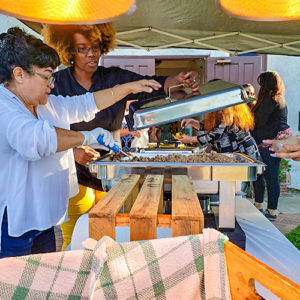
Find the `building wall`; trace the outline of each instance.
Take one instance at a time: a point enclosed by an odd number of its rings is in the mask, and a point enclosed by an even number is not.
[[[23,29],[27,32],[36,36],[37,37],[41,38],[41,36],[32,30],[20,21],[18,19],[1,14],[0,15],[0,33],[6,32],[9,28],[17,26]]]
[[[268,55],[267,62],[267,69],[273,71],[277,71],[280,75],[285,83],[286,93],[286,98],[288,110],[288,122],[291,127],[293,134],[299,134],[298,130],[299,122],[300,100],[300,57],[287,56],[275,55]],[[300,189],[300,162],[296,162],[291,160],[292,167],[291,176],[291,186],[289,187]]]

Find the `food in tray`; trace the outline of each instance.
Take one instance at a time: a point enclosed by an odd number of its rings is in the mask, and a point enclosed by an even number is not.
[[[134,156],[133,158],[133,162],[176,162],[197,163],[201,162],[206,163],[204,162],[212,163],[210,162],[219,163],[241,163],[241,161],[239,161],[232,157],[213,151],[209,152],[211,153],[206,153],[186,155],[177,154],[161,155],[157,155],[153,157],[149,157],[143,156],[145,157],[140,157]],[[122,159],[119,155],[115,155],[110,159],[113,161],[122,161]]]
[[[160,147],[171,148],[175,148],[175,144],[165,143],[160,143],[159,145]]]
[[[186,135],[187,134],[185,134],[182,132],[178,132],[175,134],[175,138],[177,139],[181,138]]]
[[[166,143],[148,143],[146,148],[154,148],[158,149],[165,148],[176,148],[176,144],[172,143],[174,144]],[[182,143],[178,143],[177,146],[177,148],[186,148],[186,145]]]
[[[157,147],[157,143],[149,143],[148,142],[147,147],[152,148],[153,148]]]

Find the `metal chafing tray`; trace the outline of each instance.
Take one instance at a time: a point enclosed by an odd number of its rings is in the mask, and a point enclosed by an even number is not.
[[[150,174],[163,174],[166,179],[172,177],[172,175],[187,175],[192,177],[195,187],[195,191],[199,194],[203,193],[201,188],[197,189],[197,184],[204,180],[209,181],[218,181],[219,189],[219,204],[218,211],[215,215],[219,229],[233,230],[235,227],[235,209],[236,181],[251,181],[256,180],[257,174],[262,172],[264,164],[259,161],[254,160],[245,155],[236,153],[223,153],[223,154],[236,159],[238,163],[198,163],[176,162],[132,162],[125,160],[118,162],[109,161],[108,158],[90,163],[89,167],[91,172],[97,175],[98,179],[102,179],[103,188],[107,190],[111,188],[113,184],[117,182],[122,175],[127,174],[138,174],[144,177]],[[148,152],[143,153],[135,153],[136,156],[153,157],[157,153]],[[191,155],[191,153],[179,153],[183,155]],[[159,153],[166,156],[169,153]]]
[[[198,116],[204,113],[222,109],[228,107],[257,100],[253,98],[248,98],[242,86],[221,80],[217,80],[201,86],[200,85],[199,92],[187,94],[180,92],[171,93],[171,89],[178,86],[170,87],[169,90],[169,96],[165,98],[160,97],[138,101],[131,103],[129,109],[129,113],[126,117],[128,127],[131,131],[168,123],[191,117]]]
[[[177,174],[191,176],[195,180],[224,181],[251,181],[256,180],[257,174],[262,172],[262,167],[265,165],[259,161],[254,160],[244,154],[234,153],[225,153],[226,156],[235,158],[238,162],[236,163],[215,163],[211,162],[199,163],[175,162],[131,162],[125,158],[119,162],[110,161],[108,157],[103,160],[99,160],[89,164],[89,168],[92,173],[96,174],[97,178],[102,180],[105,187],[109,189],[113,181],[125,174],[139,174],[143,176],[150,174],[164,174],[166,177]],[[159,153],[148,151],[145,152],[133,154],[138,157],[153,157]],[[183,152],[177,154],[187,155],[191,155],[191,152]],[[168,155],[169,153],[165,152],[161,152],[160,155]],[[202,191],[196,191],[200,193]]]

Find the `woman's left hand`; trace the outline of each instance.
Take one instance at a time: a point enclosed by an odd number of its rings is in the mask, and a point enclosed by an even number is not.
[[[157,89],[161,88],[161,84],[158,82],[152,79],[148,80],[146,79],[142,79],[142,80],[130,82],[126,84],[129,85],[129,86],[131,90],[131,93],[136,93],[145,92],[150,93],[154,91],[152,90],[159,90]]]
[[[177,75],[178,77],[179,82],[181,82],[183,83],[185,88],[191,88],[193,92],[194,91],[198,91],[199,89],[200,79],[200,75],[195,71],[191,71],[187,72],[181,72]]]

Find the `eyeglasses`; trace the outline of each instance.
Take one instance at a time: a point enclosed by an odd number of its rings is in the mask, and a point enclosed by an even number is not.
[[[91,47],[80,47],[76,48],[76,51],[81,54],[88,54],[91,49],[94,53],[100,52],[102,49],[103,48],[99,45],[95,45]]]
[[[55,82],[55,78],[51,75],[53,74],[51,74],[48,76],[44,74],[34,71],[31,71],[31,74],[35,74],[47,80],[47,85],[50,86]]]
[[[252,93],[254,92],[246,91],[247,95],[250,96],[254,96],[256,94]]]

